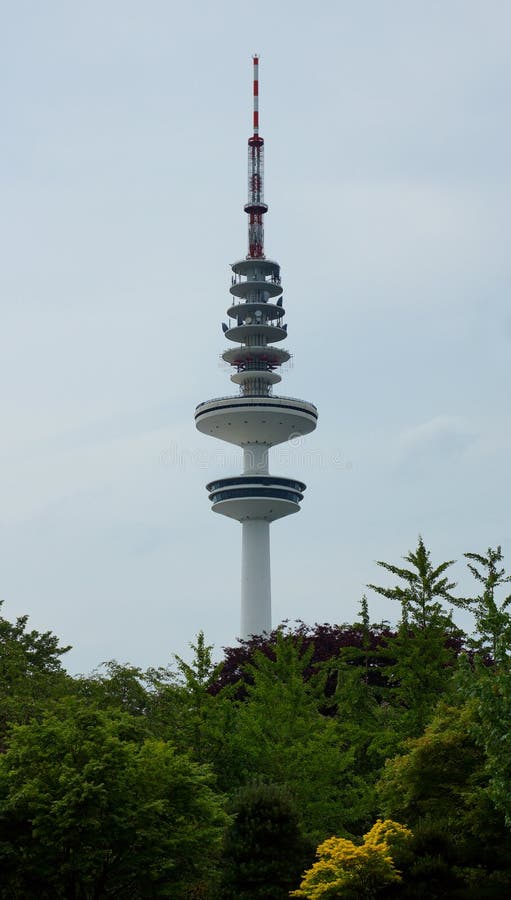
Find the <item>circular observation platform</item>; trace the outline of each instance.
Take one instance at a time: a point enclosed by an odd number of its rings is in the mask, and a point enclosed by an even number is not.
[[[250,277],[254,278],[259,273],[263,273],[267,275],[279,276],[280,271],[280,267],[277,262],[264,258],[247,258],[234,262],[231,266],[232,271],[236,274],[246,277]]]
[[[262,321],[257,321],[258,317],[256,313],[254,323],[249,323],[250,315],[245,315],[245,323],[228,329],[225,333],[226,338],[236,343],[247,343],[247,341],[255,336],[259,336],[263,337],[270,343],[285,340],[287,336],[287,329],[269,324]]]
[[[263,444],[268,447],[287,442],[291,438],[304,436],[315,430],[318,417],[317,409],[313,404],[299,399],[276,396],[233,396],[213,399],[197,405],[195,412],[195,421],[197,429],[202,433],[241,447],[247,444]]]
[[[206,486],[212,503],[212,510],[241,522],[252,520],[274,521],[299,511],[306,484],[292,479],[267,475],[247,475],[221,479],[211,482]]]
[[[229,289],[231,294],[241,298],[245,298],[252,294],[265,295],[268,297],[276,297],[283,293],[282,285],[274,281],[260,280],[254,280],[250,279],[245,281],[238,281],[231,285]]]
[[[263,302],[240,302],[231,306],[227,311],[228,317],[240,321],[245,322],[248,317],[255,318],[257,313],[261,313],[267,320],[274,320],[282,318],[285,314],[283,307],[276,304],[272,304]]]

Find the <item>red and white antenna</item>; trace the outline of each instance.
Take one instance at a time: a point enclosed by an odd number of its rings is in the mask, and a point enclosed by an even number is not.
[[[259,60],[257,56],[253,56],[253,126],[254,136],[258,135],[259,125],[259,110],[258,106],[259,88],[259,79],[258,72]]]
[[[254,54],[253,61],[253,134],[248,141],[248,201],[244,208],[249,216],[248,239],[249,249],[247,258],[264,258],[264,234],[263,215],[267,212],[268,208],[264,201],[264,140],[259,135],[259,57]]]

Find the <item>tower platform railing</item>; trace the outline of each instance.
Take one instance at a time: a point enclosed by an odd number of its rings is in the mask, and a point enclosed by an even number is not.
[[[251,395],[247,397],[239,394],[231,395],[233,394],[224,396],[212,398],[197,405],[196,410],[215,402],[220,402],[228,400],[250,400],[257,399],[257,397],[267,400],[269,399],[274,400],[290,401],[299,403],[303,403],[317,411],[317,407],[309,401],[304,401],[303,399],[290,396],[261,394]]]

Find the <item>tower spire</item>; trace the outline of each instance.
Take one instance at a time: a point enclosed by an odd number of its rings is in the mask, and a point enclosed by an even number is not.
[[[259,134],[259,57],[254,54],[253,61],[253,134],[248,140],[248,202],[243,207],[249,216],[248,231],[248,250],[247,259],[264,259],[264,232],[263,215],[267,212],[268,208],[264,201],[264,140]]]
[[[259,109],[258,105],[259,89],[259,78],[258,71],[259,59],[258,55],[254,55],[253,58],[253,133],[254,137],[258,135],[259,127]]]
[[[199,404],[195,411],[196,428],[202,433],[238,446],[243,449],[243,472],[239,475],[216,479],[207,485],[213,511],[234,519],[242,524],[241,636],[245,638],[271,631],[270,523],[299,511],[306,485],[297,480],[270,474],[268,464],[269,448],[310,432],[316,428],[317,408],[310,402],[272,394],[273,386],[282,380],[277,370],[291,357],[289,351],[273,345],[287,339],[287,325],[282,322],[285,314],[279,264],[264,255],[263,216],[268,209],[263,196],[263,140],[259,135],[259,95],[258,56],[253,56],[253,134],[248,141],[248,201],[244,208],[248,215],[249,251],[246,258],[233,263],[230,291],[232,296],[227,313],[229,324],[223,323],[224,337],[236,345],[223,352],[222,359],[232,367],[231,381],[240,387],[238,395],[210,400]]]

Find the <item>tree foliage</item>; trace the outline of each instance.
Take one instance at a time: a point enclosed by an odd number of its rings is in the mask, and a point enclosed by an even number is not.
[[[450,560],[435,565],[422,537],[401,565],[379,562],[391,584],[370,586],[397,608],[397,625],[371,623],[368,599],[362,597],[360,617],[354,624],[284,624],[270,634],[226,648],[219,663],[201,631],[185,657],[173,655],[169,664],[145,670],[111,660],[87,676],[70,677],[61,665],[66,649],[52,633],[29,630],[25,616],[12,623],[0,617],[0,898],[12,900],[100,900],[111,897],[217,900],[285,897],[290,889],[296,896],[409,898],[454,897],[476,900],[511,895],[511,612],[501,547],[465,555],[476,585],[473,597],[455,597]],[[453,624],[450,605],[473,615],[475,633],[467,637]],[[314,866],[311,848],[319,844],[321,853]],[[404,824],[394,827],[378,815]]]
[[[471,726],[471,735],[477,744],[484,759],[484,771],[488,781],[488,791],[495,806],[504,817],[508,827],[511,828],[511,667],[507,651],[503,649],[498,650],[496,659],[490,668],[479,663],[473,671],[465,672],[461,683],[467,695],[472,698],[475,713]]]
[[[258,652],[274,660],[277,647],[281,638],[285,636],[300,647],[302,653],[311,652],[302,674],[306,680],[315,676],[320,665],[328,672],[324,682],[325,695],[328,699],[334,694],[336,686],[336,666],[332,665],[343,651],[360,650],[364,657],[353,655],[350,663],[356,667],[367,664],[369,683],[381,684],[379,669],[387,664],[377,653],[378,647],[394,634],[387,623],[374,624],[366,629],[363,623],[335,625],[326,623],[309,626],[298,620],[293,626],[287,621],[267,635],[253,637],[248,640],[242,640],[234,647],[224,648],[224,658],[217,677],[212,683],[210,690],[215,694],[228,687],[234,688],[238,698],[243,699],[247,693],[247,686],[252,683],[250,665]]]
[[[303,833],[298,813],[289,791],[282,786],[256,781],[239,790],[235,796],[232,808],[234,818],[226,833],[224,848],[224,873],[222,881],[222,897],[226,900],[284,900],[298,880],[311,854],[311,850]]]
[[[369,585],[377,593],[400,604],[401,614],[397,634],[388,641],[385,653],[394,659],[389,674],[394,694],[394,701],[402,711],[400,732],[403,737],[412,736],[421,732],[428,720],[436,703],[444,692],[449,672],[453,665],[461,632],[453,623],[451,613],[444,608],[444,601],[453,602],[452,590],[456,587],[455,582],[450,581],[446,573],[453,564],[453,560],[444,561],[437,566],[432,565],[430,552],[420,536],[417,549],[408,553],[404,558],[411,568],[406,568],[379,561],[377,565],[399,579],[399,583],[392,587]]]
[[[385,815],[394,816],[411,826],[416,836],[413,848],[415,859],[407,878],[415,890],[410,896],[429,896],[427,892],[437,880],[451,886],[461,883],[478,890],[482,898],[490,875],[495,883],[511,888],[511,874],[508,863],[511,852],[511,833],[505,826],[504,819],[492,801],[487,758],[476,737],[475,727],[478,720],[477,704],[471,699],[459,706],[441,703],[423,735],[408,742],[406,752],[386,762],[379,787],[382,809]],[[457,867],[457,875],[453,879],[453,867]]]
[[[393,855],[403,855],[412,836],[411,831],[399,823],[388,820],[378,820],[370,831],[364,835],[362,843],[358,845],[351,841],[342,838],[332,837],[322,843],[317,850],[318,861],[305,873],[299,889],[292,892],[290,896],[314,900],[363,900],[375,897],[387,887],[401,882],[401,876],[394,862]]]
[[[9,723],[28,721],[35,714],[52,698],[66,692],[70,682],[62,666],[61,657],[69,651],[69,646],[61,646],[58,638],[49,631],[41,633],[36,630],[27,628],[28,616],[18,617],[13,624],[0,615],[0,750],[4,744]]]
[[[302,652],[301,646],[285,635],[280,635],[275,646],[275,659],[256,651],[253,662],[248,665],[251,683],[247,685],[247,701],[239,703],[234,740],[237,751],[237,777],[245,782],[257,775],[278,784],[286,785],[292,795],[309,834],[317,837],[331,830],[349,831],[354,824],[352,816],[357,816],[357,794],[363,787],[357,773],[352,769],[352,750],[342,744],[337,720],[322,714],[323,692],[323,677],[321,673],[307,679],[304,674],[310,664],[312,647]]]
[[[511,643],[511,615],[508,611],[511,601],[511,593],[499,603],[496,594],[497,590],[500,586],[511,582],[511,576],[506,575],[505,568],[501,565],[503,558],[501,547],[499,545],[496,549],[488,548],[486,554],[464,553],[465,558],[469,560],[468,565],[469,570],[482,589],[481,593],[472,598],[452,598],[453,604],[470,612],[474,617],[476,629],[476,637],[470,640],[472,647],[481,653],[490,653],[494,660],[498,655],[509,651]]]
[[[226,821],[220,798],[212,791],[208,772],[182,755],[177,754],[168,743],[144,737],[139,721],[125,713],[106,711],[70,697],[39,721],[13,728],[7,752],[0,759],[0,855],[4,880],[1,896],[20,898],[41,897],[45,898],[146,897],[185,897],[187,887],[208,871]]]

